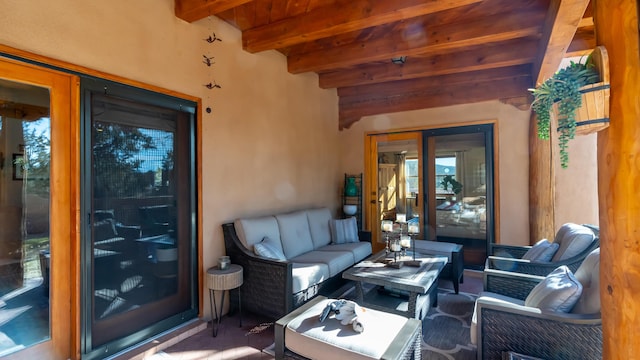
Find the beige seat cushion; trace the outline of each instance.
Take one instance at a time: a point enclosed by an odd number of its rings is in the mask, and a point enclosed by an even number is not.
[[[356,333],[350,325],[343,325],[331,315],[323,323],[319,322],[319,316],[323,309],[334,299],[325,299],[312,307],[289,323],[285,330],[285,346],[290,350],[309,359],[380,359],[390,345],[396,335],[408,320],[406,317],[365,308],[366,318],[366,324],[365,331],[361,333]]]
[[[354,264],[353,259],[353,254],[348,251],[341,252],[335,251],[326,251],[314,250],[289,259],[295,263],[318,263],[327,264],[329,271],[329,276],[337,275]]]
[[[294,294],[318,284],[326,280],[330,277],[329,269],[328,265],[321,263],[298,263],[294,262],[292,265],[292,293]]]
[[[327,245],[317,249],[321,251],[336,251],[343,252],[347,251],[353,253],[353,262],[356,263],[364,259],[372,253],[372,246],[370,242],[361,241],[356,243],[333,244]]]

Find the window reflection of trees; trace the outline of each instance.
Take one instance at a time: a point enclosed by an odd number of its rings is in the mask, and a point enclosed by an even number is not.
[[[173,156],[173,134],[165,131],[147,129],[111,123],[94,122],[94,145],[93,149],[95,178],[94,191],[94,196],[98,198],[105,197],[141,197],[167,194],[167,187],[169,183],[169,175],[173,170],[174,161]]]

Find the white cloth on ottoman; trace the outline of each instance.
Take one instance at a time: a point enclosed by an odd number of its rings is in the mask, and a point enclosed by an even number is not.
[[[391,344],[395,336],[409,319],[405,317],[366,308],[367,318],[367,323],[364,333],[355,332],[351,325],[342,325],[332,314],[321,324],[319,317],[326,305],[336,299],[326,299],[316,304],[287,324],[285,332],[286,346],[291,351],[310,359],[380,359]]]

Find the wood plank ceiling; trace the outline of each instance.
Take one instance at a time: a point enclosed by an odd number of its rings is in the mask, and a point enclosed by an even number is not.
[[[595,46],[594,25],[588,0],[238,0],[175,0],[175,16],[191,22],[215,15],[242,31],[243,48],[250,53],[276,49],[287,57],[288,72],[295,74],[312,71],[318,74],[320,88],[336,88],[339,96],[339,129],[347,128],[363,116],[498,99],[520,107],[529,107],[528,89],[553,73],[563,57],[588,54]],[[402,64],[393,63],[392,58],[407,57]]]

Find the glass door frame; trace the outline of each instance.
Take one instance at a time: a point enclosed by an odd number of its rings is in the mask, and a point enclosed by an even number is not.
[[[365,154],[369,154],[365,161],[365,223],[365,228],[371,231],[372,247],[374,253],[384,249],[385,244],[376,240],[381,236],[380,220],[379,216],[380,212],[380,207],[378,190],[379,186],[378,181],[378,147],[381,142],[416,140],[418,156],[418,171],[419,177],[418,181],[419,191],[419,196],[424,200],[423,180],[422,175],[424,171],[422,167],[423,152],[422,133],[419,131],[405,131],[403,132],[377,134],[367,134],[365,140]],[[424,220],[424,205],[418,207],[418,217]],[[421,225],[420,229],[423,233],[426,229]]]
[[[459,126],[424,130],[424,150],[425,158],[428,163],[424,168],[423,179],[430,179],[435,178],[435,174],[430,174],[429,169],[435,169],[435,155],[436,147],[435,136],[452,135],[472,133],[483,133],[485,146],[485,172],[487,188],[486,189],[486,212],[488,215],[486,221],[486,246],[487,254],[491,254],[491,247],[496,242],[497,226],[497,212],[496,208],[497,200],[497,185],[495,181],[497,177],[495,173],[497,168],[496,164],[497,160],[495,137],[495,127],[493,123]],[[436,187],[435,182],[429,182],[427,193],[428,198],[423,202],[428,205],[426,211],[429,224],[422,224],[430,229],[434,229],[434,233],[431,235],[430,240],[435,240],[437,234],[435,234],[436,218]]]
[[[435,157],[427,154],[435,154],[435,141],[428,139],[428,134],[453,134],[474,128],[485,130],[486,162],[486,172],[488,188],[487,193],[487,214],[489,214],[487,221],[487,253],[490,254],[492,245],[500,242],[499,221],[499,213],[498,156],[497,121],[493,120],[452,124],[444,124],[427,127],[370,132],[365,133],[364,146],[365,157],[364,162],[365,177],[364,182],[364,203],[365,229],[371,231],[372,237],[372,244],[374,253],[384,248],[384,244],[375,241],[380,234],[377,203],[378,175],[378,142],[399,138],[404,134],[419,133],[422,146],[422,158],[421,167],[422,179],[428,179],[430,174],[426,173],[427,169],[435,167]],[[435,239],[435,230],[430,228],[429,224],[435,224],[435,185],[430,182],[420,188],[422,204],[433,204],[434,209],[421,215],[421,219],[425,219],[421,225],[425,238]]]
[[[50,298],[50,339],[3,357],[4,359],[45,358],[73,358],[72,350],[76,343],[75,331],[79,318],[76,312],[78,301],[75,291],[79,285],[79,271],[77,258],[79,238],[77,227],[79,220],[79,199],[76,192],[79,170],[74,140],[78,138],[78,128],[73,125],[78,123],[78,107],[77,76],[59,72],[6,58],[0,54],[0,78],[11,81],[47,88],[50,92],[51,148],[50,173]]]

